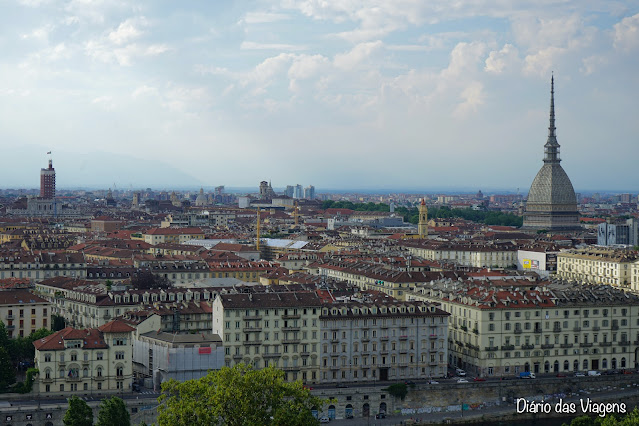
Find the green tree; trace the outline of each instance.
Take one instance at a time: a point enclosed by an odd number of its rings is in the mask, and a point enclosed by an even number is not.
[[[93,426],[93,414],[92,410],[85,401],[73,395],[68,401],[69,407],[66,412],[63,419],[63,424],[66,426]]]
[[[160,403],[158,410],[158,425],[163,426],[176,426],[180,425],[199,426],[222,424],[230,426],[241,425],[311,425],[319,423],[312,415],[312,408],[320,411],[326,401],[314,396],[299,382],[289,383],[284,381],[284,372],[273,367],[257,370],[243,364],[239,364],[232,368],[224,367],[220,370],[210,371],[208,375],[200,379],[181,382],[171,380],[162,384],[162,393],[158,399]]]
[[[52,315],[52,331],[58,331],[63,329],[66,327],[66,323],[64,317],[56,314]]]
[[[0,392],[8,390],[9,387],[15,383],[16,379],[16,371],[11,360],[9,353],[5,347],[0,346]]]
[[[96,426],[130,426],[130,415],[124,402],[121,398],[115,396],[103,400],[100,405]]]
[[[406,396],[408,392],[407,385],[404,383],[395,383],[397,384],[390,385],[387,389],[388,393],[397,398],[399,398],[403,400]]]

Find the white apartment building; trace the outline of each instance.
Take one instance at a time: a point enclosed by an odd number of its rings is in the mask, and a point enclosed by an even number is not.
[[[35,366],[40,372],[33,389],[41,396],[78,395],[97,395],[131,392],[133,357],[133,333],[135,329],[123,322],[115,320],[98,328],[80,330],[68,327],[33,343],[36,349],[35,358]]]
[[[213,303],[213,316],[212,332],[222,337],[225,353],[224,361],[226,366],[232,366],[239,363],[250,364],[257,368],[261,368],[272,365],[284,371],[288,380],[301,380],[307,383],[319,383],[320,329],[320,319],[322,300],[315,292],[284,292],[278,293],[271,292],[258,294],[218,294]]]
[[[0,290],[0,319],[5,325],[7,332],[9,338],[18,337],[24,337],[41,328],[50,328],[51,324],[51,308],[49,302],[25,289],[18,289],[14,290]]]
[[[402,302],[389,298],[389,300],[337,302],[323,307],[321,315],[321,382],[328,383],[351,382],[367,382],[440,377],[446,374],[448,361],[447,344],[448,314],[433,304],[421,302]]]
[[[623,288],[630,288],[633,281],[632,276],[633,266],[638,258],[637,252],[631,250],[596,247],[591,246],[581,249],[573,249],[560,252],[557,256],[557,276],[563,279],[585,283],[600,284],[605,284]]]
[[[538,373],[635,368],[639,343],[639,297],[608,286],[599,286],[513,280],[502,281],[487,282],[473,281],[461,282],[443,281],[423,286],[409,296],[412,299],[441,303],[442,308],[452,315],[449,330],[449,360],[451,365],[467,369],[470,373],[480,376],[506,376],[528,371]]]

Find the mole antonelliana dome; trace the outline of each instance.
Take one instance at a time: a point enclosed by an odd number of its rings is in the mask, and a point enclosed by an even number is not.
[[[554,104],[554,76],[551,83],[550,123],[548,137],[545,147],[544,164],[537,174],[530,188],[526,205],[526,211],[524,215],[524,229],[531,229],[555,231],[572,230],[580,229],[576,195],[570,179],[560,164],[561,160],[559,154],[560,148],[556,136]]]

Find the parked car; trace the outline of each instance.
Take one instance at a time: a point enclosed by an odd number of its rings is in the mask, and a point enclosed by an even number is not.
[[[379,412],[381,413],[376,414],[375,418],[378,419],[384,419],[386,417],[384,412]]]
[[[459,378],[457,381],[457,383],[469,383],[468,380],[467,380],[463,378]]]
[[[337,388],[348,388],[348,385],[344,383],[339,383],[338,385],[337,383]]]
[[[438,384],[440,383],[434,380],[430,380],[429,383],[430,384]]]
[[[601,374],[600,372],[593,370],[589,371],[588,372],[588,376],[600,376]]]
[[[330,422],[330,418],[327,416],[323,416],[319,419],[320,423],[328,423]]]
[[[487,380],[484,378],[479,377],[475,377],[473,380],[473,381],[478,382],[483,382]]]
[[[415,386],[415,382],[410,380],[408,380],[404,382],[407,386]]]
[[[575,377],[585,377],[585,374],[581,372],[576,372],[575,375]]]
[[[633,371],[629,370],[623,370],[623,374],[633,374]]]
[[[466,372],[462,369],[458,368],[455,371],[457,376],[464,377],[466,376]]]
[[[566,375],[562,373],[558,373],[557,372],[556,377],[561,378],[565,378],[566,376]]]

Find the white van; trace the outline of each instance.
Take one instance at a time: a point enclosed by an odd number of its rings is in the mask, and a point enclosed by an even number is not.
[[[458,368],[456,370],[456,375],[461,377],[465,377],[466,376],[466,372],[462,369]]]
[[[589,371],[588,372],[588,376],[600,376],[601,374],[600,372],[593,370]]]

